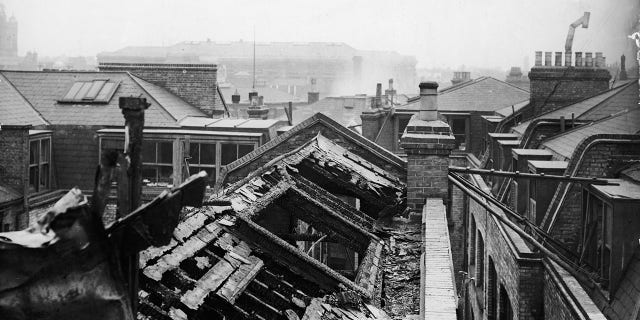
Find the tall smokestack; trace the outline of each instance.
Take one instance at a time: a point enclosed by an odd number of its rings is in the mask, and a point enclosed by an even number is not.
[[[317,102],[319,99],[319,93],[316,88],[316,80],[315,78],[311,78],[311,89],[308,93],[308,104],[311,104]]]
[[[393,101],[395,94],[396,96],[396,91],[393,87],[394,81],[393,79],[389,79],[388,82],[388,89],[385,90],[385,94],[387,102],[385,105],[386,106],[392,107],[393,105]]]
[[[419,84],[420,92],[420,107],[419,116],[420,120],[427,121],[433,121],[438,120],[437,101],[437,94],[438,82],[422,82]]]

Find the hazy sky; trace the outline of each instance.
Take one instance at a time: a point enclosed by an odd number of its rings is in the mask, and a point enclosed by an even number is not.
[[[344,42],[358,49],[373,50],[389,50],[416,56],[420,66],[469,66],[506,68],[512,65],[522,65],[525,56],[529,56],[529,63],[533,64],[534,51],[563,51],[568,25],[580,17],[584,11],[592,11],[589,29],[577,29],[573,51],[603,51],[609,62],[617,61],[622,51],[631,52],[633,44],[626,36],[638,20],[638,0],[385,0],[348,1],[344,0],[306,1],[302,0],[203,0],[199,1],[155,0],[134,1],[118,0],[0,0],[9,15],[15,15],[19,23],[19,53],[34,50],[41,56],[70,55],[94,55],[99,52],[116,50],[125,46],[152,45],[168,45],[187,40],[227,41],[252,38],[255,24],[257,41],[315,41]]]

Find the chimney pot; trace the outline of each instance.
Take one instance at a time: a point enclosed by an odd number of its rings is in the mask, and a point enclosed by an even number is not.
[[[376,108],[380,108],[382,107],[381,102],[382,89],[382,85],[381,83],[377,83],[376,86],[375,106]]]
[[[585,67],[593,67],[593,54],[591,52],[587,52],[586,54],[585,52]]]
[[[572,52],[570,51],[566,51],[565,54],[565,67],[571,67],[572,65]]]
[[[601,52],[596,52],[595,55],[595,66],[600,68],[601,67],[605,67],[603,63],[603,53]]]
[[[582,53],[583,52],[575,52],[575,67],[581,67],[583,66]]]
[[[536,51],[535,54],[535,66],[542,66],[542,51]]]
[[[561,67],[562,65],[562,52],[555,52],[555,66]]]
[[[437,93],[438,83],[429,81],[430,82],[422,82],[419,84],[420,92],[420,107],[419,116],[420,120],[427,121],[433,121],[438,120],[437,101]]]
[[[544,62],[545,66],[551,66],[552,64],[552,52],[545,52],[545,60]]]

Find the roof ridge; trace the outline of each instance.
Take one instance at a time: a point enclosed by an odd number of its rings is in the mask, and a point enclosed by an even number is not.
[[[265,152],[279,145],[293,136],[298,132],[318,122],[322,122],[338,131],[342,132],[346,137],[356,143],[368,148],[371,152],[380,154],[380,157],[398,166],[402,166],[405,161],[393,153],[373,142],[338,123],[320,112],[317,113],[296,125],[291,129],[269,141],[242,157],[233,162],[226,165],[220,170],[220,174],[216,183],[216,188],[221,187],[222,181],[228,173],[234,170],[245,166],[252,160],[263,154]],[[362,138],[359,140],[355,135]],[[340,127],[345,130],[339,130]]]
[[[514,88],[518,89],[527,93],[530,93],[530,90],[526,90],[522,88],[512,84],[506,81],[501,80],[490,76],[487,76],[487,77],[495,80],[502,83],[510,86]]]
[[[45,119],[42,115],[20,91],[15,86],[2,72],[0,72],[0,76],[21,98],[30,108],[36,115],[41,121],[43,121],[44,125],[50,125],[51,123]]]
[[[148,92],[148,90],[138,81],[142,81],[151,84],[145,80],[137,77],[130,73],[130,72],[126,71],[126,73],[132,80],[135,83],[157,104],[160,108],[162,110],[167,114],[175,121],[178,126],[180,126],[180,124],[177,118],[166,109],[154,96]],[[160,88],[163,89],[164,91],[164,88]]]

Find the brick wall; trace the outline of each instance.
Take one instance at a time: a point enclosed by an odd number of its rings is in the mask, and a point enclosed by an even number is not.
[[[630,143],[602,141],[589,146],[591,142],[600,138],[619,138],[640,137],[636,136],[610,135],[597,135],[585,140],[576,148],[566,172],[581,177],[612,177],[608,170],[611,164],[612,159],[623,157],[629,157],[637,159],[640,155],[640,142]],[[547,227],[553,223],[550,231],[551,235],[562,241],[573,250],[577,249],[582,230],[582,190],[580,185],[571,184],[565,196],[564,191],[568,184],[561,182],[552,199],[542,224]],[[561,214],[556,215],[554,220],[554,214],[559,205]],[[588,147],[581,159],[579,155]],[[559,202],[564,198],[563,203]]]
[[[484,256],[482,275],[470,273],[470,276],[476,279],[483,278],[482,285],[475,286],[479,281],[470,281],[468,286],[474,286],[474,290],[468,290],[470,301],[474,300],[478,303],[467,302],[472,306],[475,319],[485,319],[490,299],[497,299],[497,311],[505,307],[500,305],[497,287],[502,285],[509,296],[509,300],[516,319],[540,319],[543,312],[542,277],[544,272],[541,259],[527,247],[517,235],[506,227],[498,224],[496,219],[479,204],[470,198],[468,202],[469,217],[473,217],[476,227],[484,240],[484,252],[475,252],[476,258],[480,254]],[[496,288],[490,291],[495,293],[494,297],[489,296],[487,276],[489,269],[489,260],[494,261],[496,272]],[[470,250],[471,243],[467,241],[465,245],[465,250]],[[481,188],[487,190],[487,186],[478,180]]]
[[[412,208],[417,212],[421,211],[427,197],[446,197],[448,193],[448,182],[447,178],[449,162],[448,156],[438,155],[408,154],[407,159],[407,206]]]
[[[28,187],[29,141],[29,134],[28,127],[18,126],[9,126],[5,125],[0,128],[0,178],[2,183],[12,188],[16,191],[24,194],[26,185]]]
[[[465,251],[465,237],[467,214],[466,216],[468,202],[467,197],[462,191],[453,184],[449,183],[449,205],[447,219],[449,226],[449,232],[456,287],[460,293],[463,276],[459,271],[467,271],[465,260],[466,256]],[[459,166],[466,167],[468,163],[465,156],[456,156],[452,155],[450,163],[453,166]]]
[[[197,107],[207,114],[212,115],[214,109],[219,102],[217,102],[217,66],[213,64],[137,64],[115,63],[104,63],[99,65],[100,71],[127,71],[147,81],[163,87],[192,105]]]
[[[56,188],[67,189],[77,186],[84,190],[93,190],[95,171],[99,163],[98,152],[98,143],[96,131],[103,127],[91,126],[69,125],[53,126],[53,144],[52,148],[53,153],[54,175],[56,178]]]
[[[469,133],[470,131],[469,140],[471,140],[467,142],[467,151],[472,153],[478,157],[484,152],[484,142],[486,138],[486,127],[485,120],[481,117],[484,115],[492,115],[494,112],[472,112],[469,119]]]
[[[533,67],[529,73],[530,85],[530,101],[533,106],[533,116],[538,115],[578,101],[591,96],[608,89],[611,76],[606,69],[585,68]]]

